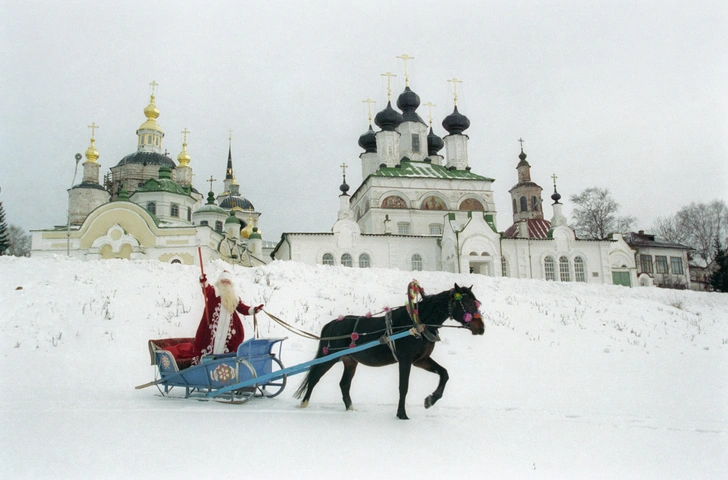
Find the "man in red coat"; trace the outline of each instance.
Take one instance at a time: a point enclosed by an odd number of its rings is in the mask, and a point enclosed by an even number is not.
[[[206,300],[206,307],[197,330],[193,346],[193,365],[199,364],[203,355],[236,352],[238,347],[244,341],[244,330],[237,312],[247,315],[258,312],[263,306],[262,304],[253,308],[243,303],[235,291],[231,274],[227,271],[223,271],[214,286],[208,284],[205,274],[200,279],[202,287]]]

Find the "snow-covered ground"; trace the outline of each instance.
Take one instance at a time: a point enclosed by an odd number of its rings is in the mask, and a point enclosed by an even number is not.
[[[437,384],[436,376],[414,368],[408,398],[409,422],[396,419],[397,367],[359,368],[351,390],[356,411],[344,411],[338,386],[342,367],[337,366],[318,384],[308,409],[299,409],[292,395],[303,376],[291,377],[285,392],[275,399],[255,399],[243,405],[161,398],[155,387],[139,390],[133,388],[154,378],[146,343],[148,339],[193,335],[203,310],[197,268],[151,262],[104,261],[84,262],[63,258],[43,259],[0,257],[0,368],[3,390],[0,400],[0,473],[3,478],[454,478],[695,479],[728,478],[728,294],[529,281],[455,274],[305,266],[285,261],[254,269],[232,268],[220,261],[205,266],[212,280],[224,268],[231,269],[244,302],[258,305],[303,329],[315,332],[339,314],[375,312],[404,303],[407,283],[415,277],[429,294],[451,288],[454,282],[470,286],[482,302],[487,331],[481,338],[457,329],[445,329],[432,357],[449,369],[450,379],[442,400],[426,411],[421,403]],[[289,334],[260,314],[264,335],[290,337],[284,342],[282,361],[289,366],[311,359],[317,343]],[[246,319],[247,338],[251,338],[251,321]]]

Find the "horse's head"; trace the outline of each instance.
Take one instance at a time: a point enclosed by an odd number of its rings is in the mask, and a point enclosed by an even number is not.
[[[450,291],[449,308],[449,313],[452,318],[470,329],[472,335],[480,335],[484,334],[485,328],[482,317],[479,310],[480,303],[472,292],[471,288],[465,287],[461,287],[454,283],[454,288]]]

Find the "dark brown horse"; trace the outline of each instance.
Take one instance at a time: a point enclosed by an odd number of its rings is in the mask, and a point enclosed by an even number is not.
[[[394,341],[392,346],[383,344],[358,352],[340,357],[345,366],[340,385],[346,410],[352,409],[350,386],[358,364],[377,367],[399,362],[399,400],[397,415],[400,419],[408,419],[405,408],[405,401],[408,389],[410,372],[412,365],[437,374],[440,382],[434,392],[425,399],[425,408],[431,407],[442,397],[445,385],[449,378],[447,370],[430,357],[438,337],[438,330],[447,319],[452,318],[470,330],[473,335],[482,335],[485,329],[483,321],[478,309],[480,304],[469,288],[455,285],[453,289],[429,296],[424,295],[421,301],[410,308],[411,316],[406,307],[400,307],[387,312],[385,316],[371,317],[344,316],[330,322],[323,327],[316,358],[380,338],[387,331],[397,333],[420,325],[421,334],[415,336],[411,335]],[[340,358],[312,366],[295,395],[296,399],[304,395],[300,407],[307,407],[314,388],[322,377]]]

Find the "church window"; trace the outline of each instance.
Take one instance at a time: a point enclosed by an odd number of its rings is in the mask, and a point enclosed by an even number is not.
[[[655,259],[655,263],[656,273],[659,274],[665,274],[669,273],[668,268],[667,256],[656,256]]]
[[[513,211],[514,215],[516,213],[518,213],[517,202],[515,198],[512,201]]]
[[[149,212],[156,215],[156,203],[154,202],[148,202],[146,208]]]
[[[579,256],[574,258],[574,262],[575,282],[586,282],[585,269],[583,258]]]
[[[528,211],[527,200],[528,199],[524,196],[520,197],[520,211],[523,212]]]
[[[201,222],[200,220],[200,225],[203,226],[208,226],[209,224],[210,223],[206,220],[202,220]]]
[[[370,257],[368,254],[364,253],[359,256],[359,268],[369,268],[371,265]]]
[[[531,198],[532,210],[534,211],[538,211],[539,209],[539,204],[538,200],[536,196],[532,196]]]
[[[670,257],[672,273],[676,275],[682,275],[684,274],[683,269],[682,258],[680,257]]]
[[[398,223],[398,233],[402,235],[406,235],[410,234],[410,224],[408,223]]]
[[[412,271],[422,271],[423,267],[423,263],[422,258],[419,254],[414,254],[411,259]]]
[[[330,253],[324,253],[322,261],[323,265],[327,265],[332,266],[334,265],[334,258],[332,254]]]
[[[412,145],[412,151],[416,153],[420,153],[420,136],[417,134],[413,134],[411,135]]]
[[[172,203],[171,205],[170,212],[170,216],[175,217],[179,217],[179,205],[176,203]]]
[[[159,137],[155,136],[155,145],[157,145],[158,147],[159,143]]]
[[[429,227],[429,231],[431,235],[441,235],[442,233],[442,225],[440,224],[430,224]]]
[[[222,233],[223,229],[223,225],[222,221],[219,221],[219,220],[215,222],[215,231],[219,233]]]
[[[652,258],[650,255],[640,255],[640,259],[641,271],[645,273],[653,273]]]
[[[544,261],[544,266],[545,280],[549,280],[554,281],[556,280],[555,274],[554,261],[553,257],[547,256]]]
[[[182,263],[180,259],[174,258],[176,259],[174,259],[169,263],[174,264],[180,264]]]
[[[570,270],[569,261],[566,256],[561,256],[559,259],[559,266],[560,280],[564,282],[570,282]]]
[[[501,258],[502,276],[504,277],[508,277],[508,263],[507,259],[503,256]]]
[[[404,199],[398,196],[394,195],[386,198],[382,201],[381,208],[398,209],[402,208],[407,208],[407,204]]]
[[[345,267],[352,267],[352,257],[349,253],[344,253],[341,257],[341,265]]]
[[[187,209],[187,221],[191,221],[192,210],[191,207],[188,206]]]
[[[152,139],[151,135],[147,135],[147,143],[150,144],[152,143]]]

